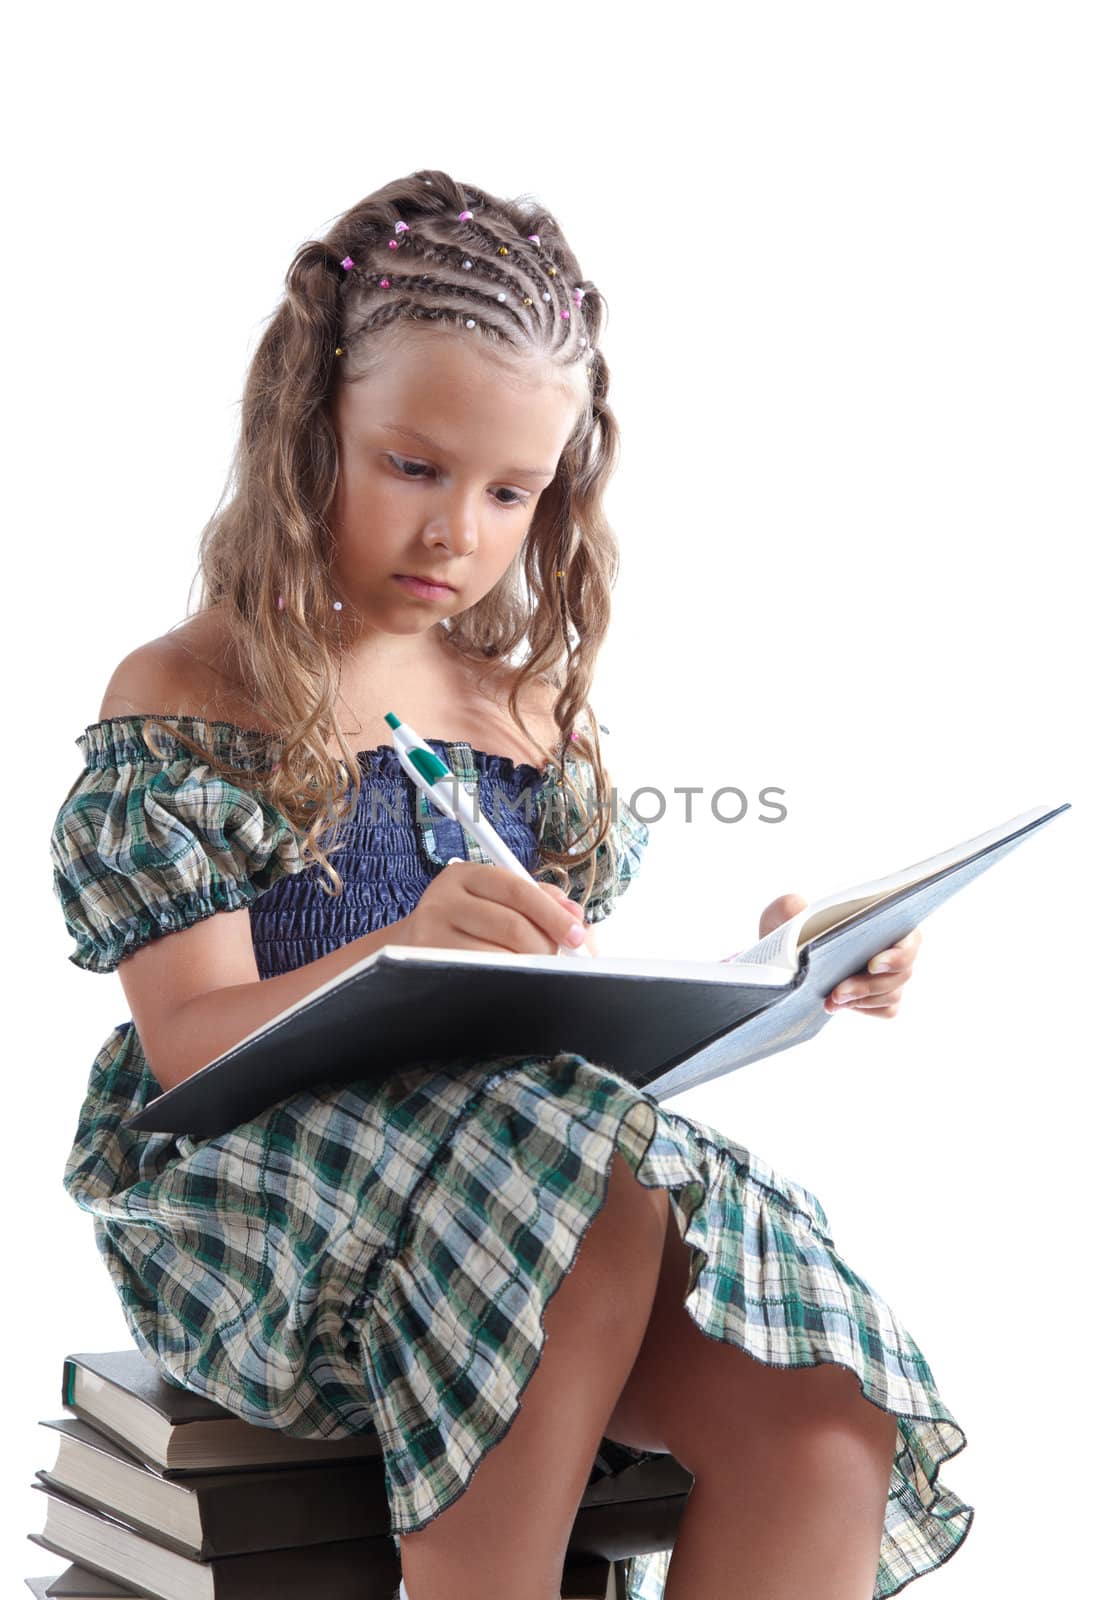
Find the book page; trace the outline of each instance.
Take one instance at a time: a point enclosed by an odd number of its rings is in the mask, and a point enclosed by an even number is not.
[[[741,965],[769,964],[785,967],[793,972],[797,968],[799,951],[809,942],[904,888],[911,887],[1016,833],[1056,808],[1047,804],[1023,813],[994,828],[885,877],[862,884],[846,886],[822,897],[740,954]]]

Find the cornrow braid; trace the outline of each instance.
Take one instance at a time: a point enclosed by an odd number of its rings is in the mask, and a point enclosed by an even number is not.
[[[549,359],[574,360],[585,351],[590,356],[596,331],[592,311],[585,298],[593,284],[579,283],[575,308],[570,306],[565,257],[555,233],[548,247],[520,234],[518,223],[492,209],[490,221],[477,221],[465,211],[448,220],[436,208],[429,216],[408,202],[403,208],[415,221],[381,215],[379,206],[360,218],[346,217],[342,240],[346,253],[327,240],[327,261],[351,263],[342,271],[347,283],[339,345],[344,356],[363,338],[400,320],[470,322],[506,345],[536,348]],[[399,260],[401,252],[439,270],[417,274]],[[572,312],[587,331],[572,336]],[[389,226],[396,237],[384,239]],[[448,227],[452,237],[437,236]],[[464,317],[463,309],[479,315]]]

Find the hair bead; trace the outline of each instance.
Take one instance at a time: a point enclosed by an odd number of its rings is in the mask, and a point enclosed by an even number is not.
[[[573,302],[579,308],[587,291],[580,285],[571,290]],[[396,236],[410,231],[410,224],[397,219],[393,225]],[[356,264],[348,253],[339,264],[346,273],[351,272]],[[474,216],[472,209],[464,209],[456,215],[459,222],[471,220]],[[385,290],[393,286],[390,278],[383,276],[378,279],[378,287]],[[541,236],[534,233],[526,236],[527,241],[540,248]],[[579,346],[586,347],[586,356],[591,356],[593,352],[584,335],[580,335]],[[501,244],[496,251],[500,257],[507,257],[511,252],[505,244]],[[527,294],[519,302],[529,309],[535,301]],[[558,268],[549,265],[545,270],[549,277],[558,277]],[[462,263],[463,270],[472,271],[474,264],[472,260],[466,258]],[[399,249],[399,237],[388,240],[388,249]],[[477,326],[476,318],[469,318],[464,321],[464,327],[471,329]],[[507,292],[499,292],[496,297],[499,304],[507,303]],[[571,322],[569,310],[561,310],[559,319]],[[341,345],[334,347],[334,356],[339,357],[346,353]],[[550,292],[543,290],[542,299],[547,303],[554,299]],[[585,370],[589,377],[593,372],[593,365],[588,365]],[[430,274],[422,274],[420,282],[428,282]],[[432,187],[431,180],[424,180],[426,186]],[[283,597],[277,605],[283,610]],[[334,609],[342,609],[339,601]]]

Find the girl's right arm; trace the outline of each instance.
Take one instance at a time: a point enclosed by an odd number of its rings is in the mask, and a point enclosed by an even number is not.
[[[448,865],[428,886],[414,911],[381,929],[358,937],[327,955],[282,975],[261,980],[255,961],[248,908],[218,912],[191,926],[156,938],[120,962],[118,972],[149,1067],[163,1091],[172,1088],[328,980],[388,943],[550,954],[581,924],[582,910],[553,885],[536,883],[496,866],[469,862]]]
[[[488,864],[466,861],[448,865],[432,880],[411,913],[290,972],[261,980],[256,963],[248,907],[219,911],[187,927],[160,935],[121,960],[117,970],[150,1070],[163,1090],[175,1086],[309,993],[388,943],[543,954],[555,953],[582,921],[583,909],[557,888]],[[148,706],[173,708],[207,700],[207,685],[181,676],[180,654],[161,639],[136,650],[117,667],[101,705],[100,719],[143,711]]]

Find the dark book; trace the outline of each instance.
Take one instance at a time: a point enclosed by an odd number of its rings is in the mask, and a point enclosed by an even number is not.
[[[379,1536],[390,1531],[391,1518],[382,1459],[228,1472],[212,1472],[171,1479],[140,1460],[96,1428],[76,1417],[42,1423],[60,1434],[55,1465],[35,1473],[42,1482],[95,1511],[103,1511],[164,1546],[197,1560],[293,1546]]]
[[[149,1600],[149,1596],[114,1579],[108,1578],[72,1562],[56,1577],[25,1578],[26,1583],[38,1600]]]
[[[495,1056],[577,1053],[612,1069],[659,1101],[809,1039],[832,1019],[823,1002],[837,983],[864,970],[870,957],[904,937],[937,907],[1068,807],[1064,804],[1036,809],[895,874],[826,895],[735,959],[713,962],[564,957],[387,944],[301,998],[125,1121],[126,1128],[216,1137],[293,1093],[324,1083],[380,1078],[420,1061],[462,1064]]]
[[[48,1497],[46,1522],[41,1534],[28,1534],[29,1540],[108,1579],[115,1578],[159,1600],[300,1600],[325,1596],[327,1600],[391,1600],[401,1578],[401,1562],[391,1535],[275,1549],[197,1561],[147,1538],[123,1522],[37,1482],[30,1486]]]
[[[180,1389],[163,1378],[156,1365],[135,1348],[121,1351],[73,1353],[63,1360],[62,1406],[166,1476],[296,1464],[358,1461],[381,1456],[376,1434],[323,1440],[304,1439],[248,1422],[204,1396]]]

